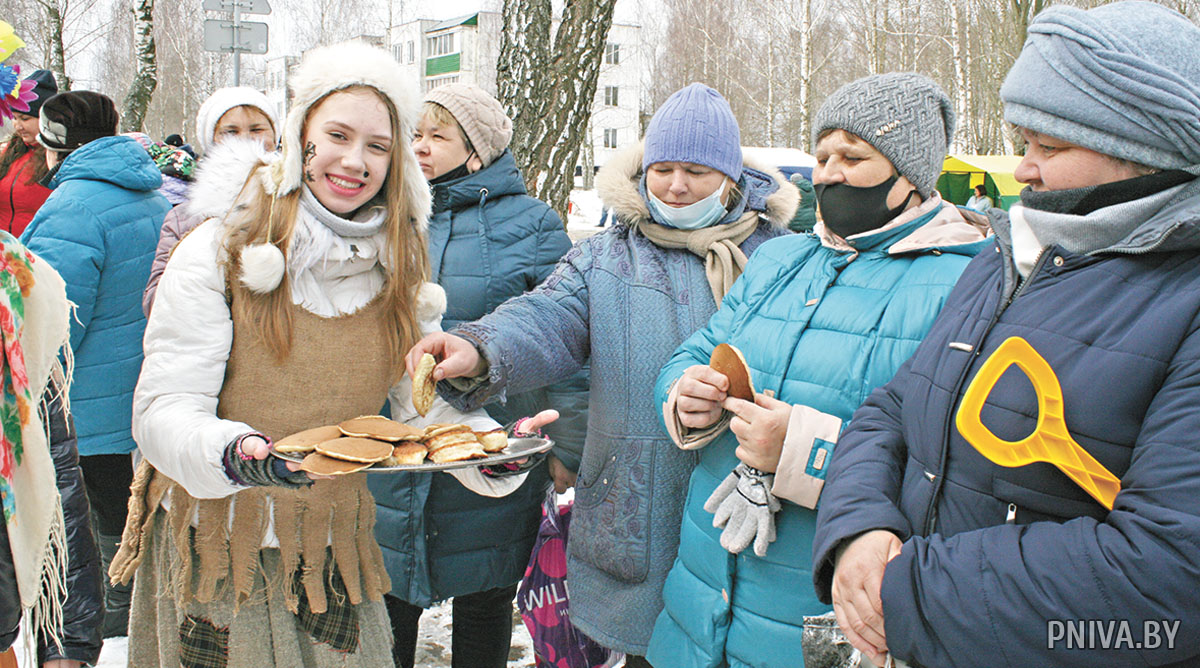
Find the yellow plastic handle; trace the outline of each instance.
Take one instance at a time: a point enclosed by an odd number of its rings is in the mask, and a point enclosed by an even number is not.
[[[1047,361],[1022,337],[1010,337],[986,360],[968,387],[956,416],[956,426],[964,438],[978,451],[996,464],[1007,467],[1017,467],[1040,461],[1052,463],[1106,508],[1111,510],[1116,496],[1120,489],[1120,480],[1073,440],[1066,427],[1063,395],[1058,379]],[[1038,419],[1033,433],[1019,441],[1006,441],[994,435],[982,422],[981,414],[985,401],[1004,372],[1014,364],[1023,371],[1032,383],[1038,398]]]

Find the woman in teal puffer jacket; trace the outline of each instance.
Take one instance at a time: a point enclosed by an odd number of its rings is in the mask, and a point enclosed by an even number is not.
[[[812,235],[797,235],[769,241],[760,248],[709,323],[683,343],[662,370],[655,388],[667,431],[678,447],[699,452],[699,462],[691,476],[683,515],[679,555],[662,591],[665,607],[655,626],[647,658],[655,666],[747,666],[791,668],[803,665],[801,638],[805,616],[828,612],[811,588],[811,550],[817,505],[827,465],[844,423],[874,388],[888,381],[922,339],[963,269],[985,243],[986,221],[942,201],[934,187],[955,124],[949,100],[933,80],[910,72],[870,76],[844,86],[824,102],[813,125],[817,164],[813,176],[823,220]],[[743,352],[757,394],[752,402],[728,396],[730,379],[707,365],[716,345],[727,342]]]
[[[478,668],[506,665],[511,636],[513,599],[536,538],[550,470],[562,492],[573,481],[586,430],[587,389],[585,373],[558,385],[508,397],[507,403],[487,406],[488,413],[502,425],[552,406],[562,417],[544,430],[556,444],[546,466],[534,468],[520,488],[505,497],[484,497],[468,490],[452,477],[418,473],[370,477],[369,484],[377,504],[377,535],[394,589],[386,598],[395,638],[394,656],[397,666],[413,666],[418,620],[422,609],[441,599],[454,598],[452,664]],[[424,175],[430,182],[434,201],[428,236],[431,277],[447,291],[443,329],[482,317],[504,301],[536,287],[571,246],[560,217],[544,203],[528,195],[511,151],[507,150],[512,124],[497,101],[477,86],[452,83],[429,93],[413,146]]]

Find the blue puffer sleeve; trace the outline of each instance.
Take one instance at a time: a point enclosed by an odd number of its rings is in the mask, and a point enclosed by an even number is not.
[[[831,586],[836,552],[843,542],[873,529],[888,529],[904,540],[911,534],[910,523],[897,507],[907,454],[900,414],[910,361],[905,362],[891,381],[873,391],[861,407],[857,409],[834,452],[820,501],[813,545],[813,577],[819,600],[831,603]]]
[[[1193,665],[1200,654],[1200,634],[1193,633],[1200,613],[1196,584],[1200,579],[1200,516],[1195,507],[1200,494],[1200,410],[1200,330],[1196,321],[1175,354],[1164,380],[1148,406],[1112,510],[1103,521],[1083,516],[1063,523],[1041,522],[1024,525],[1000,525],[948,536],[912,537],[886,569],[882,589],[888,646],[898,657],[925,665],[1006,666]],[[1084,632],[1113,634],[1106,644],[1091,637],[1082,648],[1066,648],[1067,624],[1085,625]]]
[[[476,321],[461,325],[450,332],[473,342],[489,364],[488,379],[463,391],[444,380],[438,388],[443,397],[460,410],[472,410],[495,400],[504,401],[507,395],[527,392],[567,378],[581,369],[588,358],[590,348],[588,275],[592,265],[592,243],[582,242],[563,256],[550,276],[531,292],[508,300],[491,313]]]

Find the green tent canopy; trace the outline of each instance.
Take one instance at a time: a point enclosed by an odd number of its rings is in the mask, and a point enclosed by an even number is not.
[[[937,183],[937,188],[945,200],[963,206],[971,196],[975,185],[983,184],[989,197],[1003,209],[1007,210],[1013,203],[1019,200],[1019,192],[1025,186],[1016,181],[1012,174],[1023,157],[1012,155],[950,155],[945,158],[942,172]]]

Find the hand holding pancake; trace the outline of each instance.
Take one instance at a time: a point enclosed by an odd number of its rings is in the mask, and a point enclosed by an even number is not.
[[[464,338],[442,332],[436,332],[423,338],[412,347],[405,357],[406,368],[409,376],[415,378],[423,355],[428,354],[441,361],[432,371],[431,377],[435,383],[446,378],[481,376],[487,369],[487,364],[473,344]]]
[[[722,403],[726,398],[730,380],[723,374],[707,365],[695,365],[686,369],[682,377],[677,381],[678,397],[676,404],[676,412],[682,425],[687,428],[698,429],[708,427],[720,419],[723,410]]]
[[[766,393],[758,393],[753,402],[730,396],[723,403],[724,408],[734,414],[730,424],[730,429],[738,439],[739,445],[734,454],[743,462],[753,468],[773,473],[777,469],[793,406]]]

